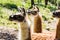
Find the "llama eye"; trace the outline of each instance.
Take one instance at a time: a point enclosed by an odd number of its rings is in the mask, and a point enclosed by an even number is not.
[[[31,13],[34,15],[38,14],[37,13],[37,11],[32,11]]]
[[[33,11],[36,13],[37,13],[37,11]]]

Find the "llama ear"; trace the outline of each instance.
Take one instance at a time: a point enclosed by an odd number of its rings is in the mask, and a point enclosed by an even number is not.
[[[17,7],[17,9],[20,13],[21,11],[21,7]]]
[[[34,5],[33,4],[33,9],[38,12],[39,12],[39,10],[38,6]]]
[[[38,12],[39,12],[39,8],[37,7],[36,7]]]
[[[25,8],[22,8],[23,14],[23,16],[26,16],[26,13]]]

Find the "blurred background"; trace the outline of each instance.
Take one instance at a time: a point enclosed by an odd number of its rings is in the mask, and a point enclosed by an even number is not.
[[[27,9],[30,7],[31,7],[31,0],[0,0],[0,26],[4,26],[12,28],[18,29],[18,26],[16,22],[12,22],[8,20],[9,16],[10,15],[15,13],[18,12],[17,9],[17,7],[23,7]],[[54,19],[52,16],[52,12],[56,10],[57,9],[57,2],[59,2],[58,4],[60,4],[60,2],[59,0],[48,0],[48,5],[46,7],[45,1],[47,0],[34,0],[34,4],[35,4],[39,7],[40,11],[40,12],[42,15],[43,20],[43,24],[41,25],[43,25],[43,29],[45,29],[49,27],[51,29],[55,28],[51,26],[54,26],[55,21],[53,21]]]

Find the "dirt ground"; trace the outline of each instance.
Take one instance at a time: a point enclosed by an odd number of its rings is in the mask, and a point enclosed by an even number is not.
[[[46,31],[42,33],[33,33],[32,36],[32,40],[54,40],[55,38],[55,32],[52,32]]]
[[[18,32],[19,31],[13,28],[1,27],[0,28],[0,40],[18,40],[17,36]]]

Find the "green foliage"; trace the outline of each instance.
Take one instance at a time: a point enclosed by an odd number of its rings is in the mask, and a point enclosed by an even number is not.
[[[26,8],[30,7],[30,0],[27,0],[26,3],[24,1],[20,0],[0,0],[0,26],[12,27],[17,29],[18,27],[17,23],[9,21],[9,15],[11,15],[13,13],[17,12],[17,8],[18,6],[23,7],[24,6]]]

